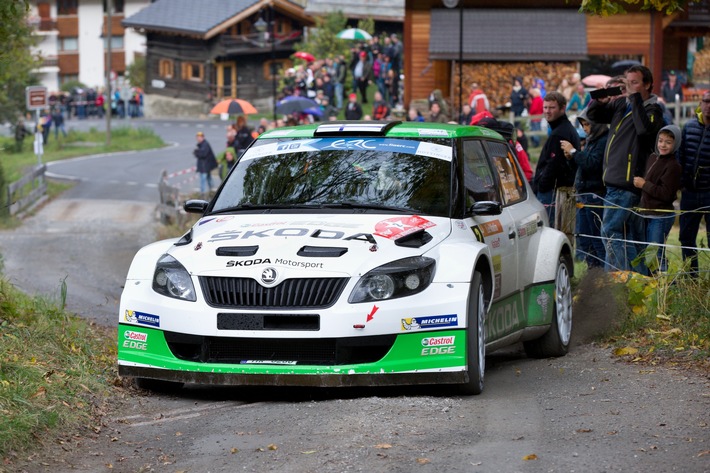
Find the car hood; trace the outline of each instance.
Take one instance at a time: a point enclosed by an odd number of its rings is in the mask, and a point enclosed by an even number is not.
[[[311,272],[325,272],[352,276],[364,273],[375,267],[394,260],[424,254],[445,239],[451,233],[451,222],[449,218],[411,215],[320,214],[316,215],[228,215],[203,217],[193,227],[191,241],[187,244],[173,246],[168,252],[182,263],[189,272],[196,275],[227,276],[254,276],[268,267],[281,268],[290,276],[307,274]]]

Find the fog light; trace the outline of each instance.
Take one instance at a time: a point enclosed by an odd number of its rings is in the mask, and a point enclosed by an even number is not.
[[[405,281],[405,285],[408,289],[413,290],[417,289],[419,286],[421,282],[420,277],[416,274],[411,274],[406,277]]]

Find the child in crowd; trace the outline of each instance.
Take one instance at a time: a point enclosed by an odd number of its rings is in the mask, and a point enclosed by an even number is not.
[[[642,196],[639,204],[646,221],[646,242],[664,245],[675,220],[673,203],[681,186],[681,177],[682,169],[676,158],[676,153],[681,144],[681,129],[673,124],[664,127],[659,131],[657,139],[656,152],[649,157],[644,178],[640,177],[634,177],[634,186],[642,190]],[[665,247],[661,246],[658,250],[658,267],[648,268],[652,271],[667,271],[667,263],[665,255]]]

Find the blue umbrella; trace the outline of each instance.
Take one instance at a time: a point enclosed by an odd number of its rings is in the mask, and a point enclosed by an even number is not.
[[[280,114],[289,115],[293,113],[305,113],[317,116],[321,116],[322,112],[318,103],[309,98],[300,96],[288,96],[276,103],[275,111]]]

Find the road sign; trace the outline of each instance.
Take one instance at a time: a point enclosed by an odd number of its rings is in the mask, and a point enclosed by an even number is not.
[[[28,110],[41,110],[47,108],[48,104],[48,97],[47,88],[43,86],[27,86],[26,89],[26,106]]]

